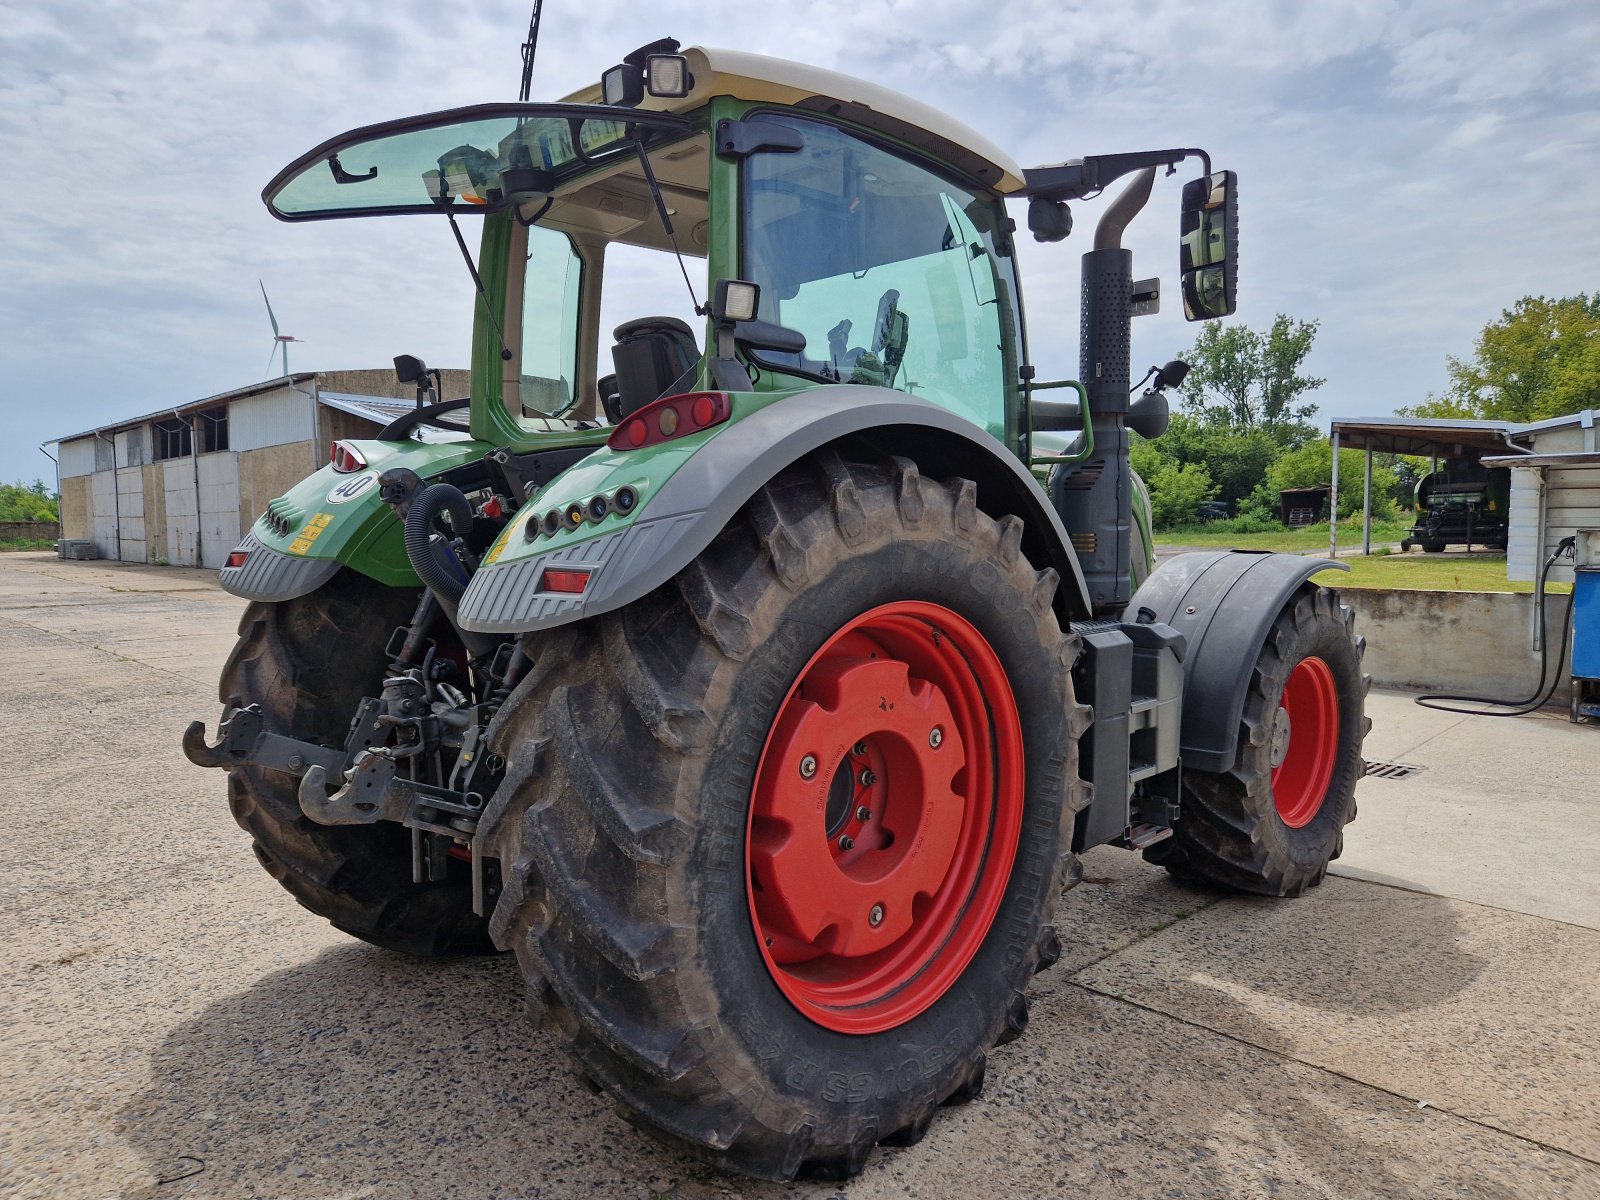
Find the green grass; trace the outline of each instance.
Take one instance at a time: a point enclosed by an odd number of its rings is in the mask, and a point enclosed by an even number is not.
[[[0,552],[45,550],[54,549],[55,545],[55,539],[33,538],[22,538],[18,539],[0,539]]]
[[[1204,524],[1159,531],[1155,534],[1155,544],[1300,552],[1325,548],[1329,541],[1329,526],[1325,523],[1309,527],[1285,528],[1263,533],[1242,533],[1216,530]],[[1409,522],[1373,522],[1372,535],[1373,543],[1388,542],[1397,543],[1409,534]],[[1340,522],[1339,547],[1359,547],[1361,543],[1361,523],[1359,518]]]
[[[1390,588],[1416,590],[1531,593],[1535,586],[1529,582],[1511,582],[1506,579],[1506,561],[1503,554],[1473,554],[1453,553],[1433,555],[1415,552],[1405,555],[1340,558],[1352,569],[1347,573],[1321,575],[1317,582],[1340,588]],[[1569,592],[1572,585],[1565,583],[1552,583],[1549,592]]]

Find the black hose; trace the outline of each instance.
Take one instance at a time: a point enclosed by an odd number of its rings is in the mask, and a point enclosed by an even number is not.
[[[1545,685],[1550,663],[1550,647],[1544,620],[1544,603],[1545,587],[1550,569],[1564,554],[1571,553],[1575,539],[1564,539],[1546,561],[1541,571],[1535,595],[1536,621],[1541,639],[1541,671],[1539,681],[1530,697],[1516,700],[1446,694],[1417,696],[1415,703],[1423,707],[1446,712],[1494,717],[1511,717],[1531,713],[1543,707],[1552,698],[1561,678],[1559,668],[1550,680],[1548,690]],[[1575,587],[1568,602],[1558,649],[1564,653],[1569,639],[1576,592]],[[1505,711],[1463,708],[1437,701],[1456,701],[1500,706]]]
[[[461,491],[449,484],[435,483],[417,492],[411,500],[404,527],[404,544],[408,559],[419,577],[452,611],[464,593],[469,580],[467,571],[452,552],[444,538],[435,536],[435,522],[441,514],[448,518],[452,532],[462,538],[472,527],[473,514],[471,506]]]

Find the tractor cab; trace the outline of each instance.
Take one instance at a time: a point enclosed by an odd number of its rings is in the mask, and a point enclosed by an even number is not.
[[[366,127],[330,140],[290,163],[262,193],[271,213],[287,222],[401,213],[484,221],[475,271],[482,288],[475,335],[472,427],[478,438],[517,443],[573,423],[613,425],[663,395],[720,382],[751,392],[791,391],[825,383],[870,384],[929,399],[1016,445],[1024,343],[1003,193],[1022,189],[1021,170],[979,135],[916,103],[848,77],[752,55],[661,44],[607,72],[603,83],[558,103],[480,105]],[[722,278],[756,284],[756,310],[736,322],[734,345],[721,355],[707,304]]]

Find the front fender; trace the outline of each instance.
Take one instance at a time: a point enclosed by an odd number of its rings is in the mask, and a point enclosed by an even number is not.
[[[1183,554],[1167,560],[1155,570],[1133,596],[1122,618],[1127,622],[1164,623],[1186,636],[1180,754],[1184,768],[1219,774],[1233,766],[1239,729],[1254,664],[1268,631],[1297,589],[1316,573],[1330,569],[1349,571],[1349,564],[1288,554],[1238,550]]]
[[[1088,614],[1087,589],[1062,522],[1023,465],[986,431],[938,405],[887,389],[835,384],[811,389],[769,403],[719,431],[692,452],[650,495],[631,523],[600,535],[501,562],[493,549],[461,599],[459,614],[463,628],[480,632],[519,633],[552,627],[624,607],[663,584],[688,565],[772,477],[807,454],[852,435],[865,435],[882,451],[920,457],[913,447],[935,438],[941,442],[940,462],[952,464],[958,474],[984,473],[1010,491],[1008,511],[1018,511],[1047,548],[1042,564],[1058,568],[1068,612]],[[581,596],[538,590],[544,573],[549,568],[584,568],[590,572],[589,585]],[[611,475],[620,484],[637,472],[628,452],[616,452]],[[582,476],[583,484],[604,492],[607,480],[597,474]],[[507,527],[506,540],[523,524],[520,518]],[[599,456],[589,464],[592,473],[602,465]]]
[[[252,601],[282,601],[310,593],[347,565],[393,587],[421,586],[404,553],[398,520],[380,497],[377,477],[385,468],[406,467],[428,479],[482,456],[490,447],[480,442],[423,443],[365,440],[349,442],[365,456],[368,466],[358,473],[339,473],[327,464],[272,501],[234,549],[243,558],[241,566],[221,568],[218,581],[226,591]]]

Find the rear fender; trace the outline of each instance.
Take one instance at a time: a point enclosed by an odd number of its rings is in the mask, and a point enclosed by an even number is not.
[[[1220,551],[1180,555],[1163,562],[1136,592],[1124,614],[1124,621],[1167,624],[1186,637],[1181,735],[1182,766],[1218,774],[1232,768],[1252,669],[1269,629],[1299,588],[1315,573],[1330,569],[1349,570],[1348,564],[1294,555],[1246,551]]]
[[[849,441],[913,460],[926,475],[971,477],[978,485],[978,504],[994,515],[1013,513],[1023,519],[1023,548],[1035,565],[1054,567],[1062,578],[1056,602],[1065,620],[1088,616],[1087,588],[1063,526],[1044,493],[1019,461],[985,430],[938,405],[887,389],[833,384],[780,399],[734,422],[698,447],[650,495],[630,524],[593,538],[501,562],[492,549],[460,601],[461,626],[479,632],[518,633],[553,627],[623,607],[662,585],[693,561],[763,485],[785,468],[827,445]],[[544,571],[550,567],[588,569],[591,578],[583,595],[539,591]]]

